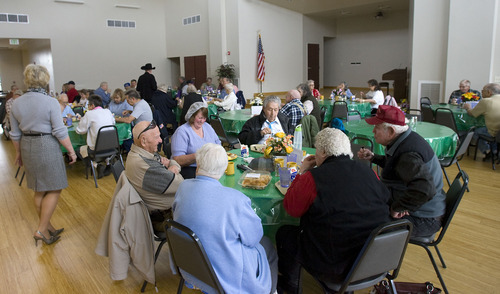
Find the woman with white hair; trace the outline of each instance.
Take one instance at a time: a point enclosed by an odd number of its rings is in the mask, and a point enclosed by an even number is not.
[[[180,173],[185,179],[190,178],[194,178],[197,164],[195,154],[197,150],[207,143],[221,144],[221,142],[214,130],[206,121],[208,117],[208,111],[206,103],[202,102],[196,102],[191,105],[187,111],[185,118],[187,122],[180,126],[175,132],[172,137],[171,143],[172,157],[182,168]]]
[[[300,270],[302,266],[310,273],[321,280],[333,282],[342,281],[372,230],[379,225],[390,221],[388,201],[390,193],[383,183],[379,181],[374,172],[364,164],[351,159],[353,155],[348,137],[339,129],[327,128],[317,134],[315,143],[316,155],[305,158],[298,174],[288,189],[283,202],[284,209],[293,217],[300,217],[300,226],[281,226],[276,235],[276,243],[278,250],[280,275],[278,279],[278,288],[289,293],[299,293]]]
[[[197,165],[196,178],[183,181],[178,188],[172,208],[174,220],[190,228],[200,239],[217,276],[226,293],[274,293],[276,288],[277,266],[277,256],[273,245],[269,239],[263,236],[263,230],[260,219],[252,209],[250,199],[242,193],[234,189],[222,185],[218,180],[223,175],[228,163],[226,152],[222,146],[208,142],[196,152],[196,159]],[[187,281],[207,292],[203,287],[203,283],[193,278]]]
[[[226,111],[230,111],[232,110],[239,109],[237,102],[237,98],[235,93],[234,92],[234,87],[232,83],[228,83],[224,85],[224,89],[227,95],[225,96],[223,100],[217,98],[214,102],[215,105],[222,108]]]

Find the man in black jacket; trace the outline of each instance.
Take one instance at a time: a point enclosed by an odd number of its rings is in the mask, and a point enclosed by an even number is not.
[[[293,129],[288,118],[283,114],[279,112],[281,103],[281,99],[276,96],[269,96],[264,99],[263,108],[259,116],[253,117],[246,122],[238,136],[241,143],[246,145],[257,144],[264,144],[267,138],[268,138],[279,132],[283,132],[290,135]]]
[[[142,99],[146,100],[146,102],[151,103],[151,99],[153,94],[157,89],[157,84],[154,75],[152,75],[152,70],[156,69],[155,68],[154,66],[153,68],[151,63],[147,63],[146,65],[141,67],[142,70],[145,70],[145,73],[139,77],[137,84],[137,91],[139,91]]]

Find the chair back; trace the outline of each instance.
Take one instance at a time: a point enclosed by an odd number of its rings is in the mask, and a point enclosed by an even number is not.
[[[361,113],[359,111],[355,110],[350,110],[352,111],[348,111],[347,121],[354,121],[361,120]]]
[[[115,180],[117,183],[119,179],[121,174],[124,170],[125,169],[122,161],[120,160],[116,160],[111,166],[111,170],[113,174]]]
[[[358,282],[365,279],[381,276],[386,276],[392,280],[396,278],[399,272],[408,243],[411,235],[412,225],[407,219],[400,219],[381,225],[373,230],[362,249],[358,255],[355,261],[338,292],[343,293],[351,283]],[[388,274],[391,270],[393,274]]]
[[[119,152],[120,148],[118,133],[117,129],[115,125],[108,125],[100,128],[98,132],[94,152],[94,157],[104,156],[108,156]]]
[[[407,112],[405,116],[410,120],[413,117],[417,117],[418,122],[419,121],[422,121],[422,113],[420,109],[408,109],[408,114]]]
[[[165,229],[167,237],[167,242],[176,268],[182,278],[185,273],[187,273],[211,287],[216,291],[220,293],[224,293],[224,291],[207,256],[203,246],[196,234],[187,227],[178,223],[170,219],[166,221],[167,224]],[[202,285],[195,285],[199,287]]]
[[[80,116],[84,116],[84,108],[81,106],[76,106],[72,109],[75,114],[79,114]]]
[[[214,130],[221,141],[227,143],[232,147],[234,148],[234,145],[239,144],[239,140],[237,138],[228,136],[221,123],[220,118],[218,115],[212,115],[214,114],[210,115],[210,124]]]
[[[347,103],[343,101],[335,101],[333,105],[332,115],[332,119],[334,118],[347,119],[348,113]]]
[[[461,170],[457,175],[451,185],[446,194],[446,210],[442,220],[442,229],[440,232],[438,237],[434,243],[439,243],[444,236],[447,230],[462,198],[468,186],[469,178],[465,171]]]
[[[454,161],[459,157],[463,156],[467,151],[470,143],[473,137],[474,133],[475,127],[471,127],[468,131],[466,135],[460,143],[455,154],[454,158],[453,162]]]
[[[326,114],[327,108],[328,107],[322,106],[320,112],[321,124],[323,124],[319,126],[319,127],[321,130],[324,122],[324,120]]]
[[[422,117],[422,121],[427,122],[434,123],[434,113],[431,107],[430,108],[430,104],[425,103],[421,103],[421,109]]]
[[[360,159],[357,154],[359,150],[363,148],[367,148],[371,151],[373,151],[373,147],[374,145],[373,141],[367,138],[359,137],[355,137],[351,139],[351,148],[353,155],[353,160],[361,162],[365,164],[371,168],[373,164],[369,161]]]
[[[437,108],[435,112],[435,123],[438,124],[449,127],[450,128],[457,133],[458,133],[458,131],[454,117],[453,113],[451,109],[445,108]]]
[[[425,103],[431,105],[432,105],[432,103],[429,97],[421,97],[420,100],[421,105],[423,103]]]

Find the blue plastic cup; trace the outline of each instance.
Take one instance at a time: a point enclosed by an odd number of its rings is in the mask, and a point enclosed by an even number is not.
[[[297,154],[293,153],[291,153],[287,155],[287,163],[290,162],[297,162]]]
[[[280,167],[279,169],[280,183],[281,187],[282,187],[286,188],[290,186],[291,180],[291,175],[289,169],[286,167]]]

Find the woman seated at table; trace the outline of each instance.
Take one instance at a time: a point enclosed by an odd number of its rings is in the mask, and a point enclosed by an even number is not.
[[[313,96],[317,99],[320,99],[321,94],[320,94],[319,90],[315,88],[315,84],[314,80],[308,80],[307,82],[307,86],[308,85],[312,95]]]
[[[346,82],[344,81],[342,81],[337,87],[335,91],[335,94],[339,96],[341,95],[345,95],[350,100],[353,95],[349,88],[348,87]]]
[[[82,89],[78,91],[79,93],[80,99],[77,103],[77,106],[81,106],[85,108],[89,107],[88,106],[88,100],[90,95],[90,91],[86,89]]]
[[[319,127],[320,126],[322,125],[321,116],[321,110],[318,102],[316,98],[314,98],[311,91],[309,86],[305,83],[304,83],[297,85],[297,89],[301,95],[301,101],[306,109],[312,109],[312,110],[309,115],[313,115],[316,119]],[[293,134],[293,129],[292,132]]]
[[[194,102],[189,108],[185,116],[187,122],[179,127],[177,129],[172,137],[171,144],[172,157],[181,167],[181,175],[186,179],[195,177],[196,167],[196,159],[195,152],[206,143],[222,144],[214,129],[206,121],[208,117],[208,112],[207,105],[203,102]]]
[[[67,118],[66,117],[70,118],[73,116],[75,116],[75,114],[70,106],[69,107],[68,96],[64,93],[62,94],[60,94],[57,99],[58,99],[61,111],[61,114],[63,118]]]
[[[178,105],[178,107],[182,109],[180,117],[180,123],[181,125],[185,123],[186,123],[186,121],[185,117],[188,110],[193,103],[199,102],[203,102],[202,96],[201,95],[196,93],[197,91],[196,87],[192,84],[187,85],[187,95],[183,96]]]
[[[239,105],[237,103],[237,98],[235,93],[234,92],[234,87],[232,83],[228,83],[224,85],[224,89],[226,93],[226,95],[223,99],[215,98],[214,104],[219,107],[223,108],[225,112],[226,111],[229,111],[237,109],[239,109]]]
[[[383,105],[385,100],[384,95],[376,79],[370,79],[368,82],[368,86],[370,90],[368,93],[360,92],[360,94],[361,98],[357,99],[356,100],[360,102],[367,102],[371,103],[372,110],[371,112],[372,116],[376,114],[377,110],[380,105]]]
[[[118,88],[116,89],[115,89],[111,97],[111,101],[109,105],[109,109],[113,114],[114,115],[120,117],[122,116],[124,111],[130,111],[130,113],[133,111],[133,107],[125,101],[124,91],[122,89]]]

